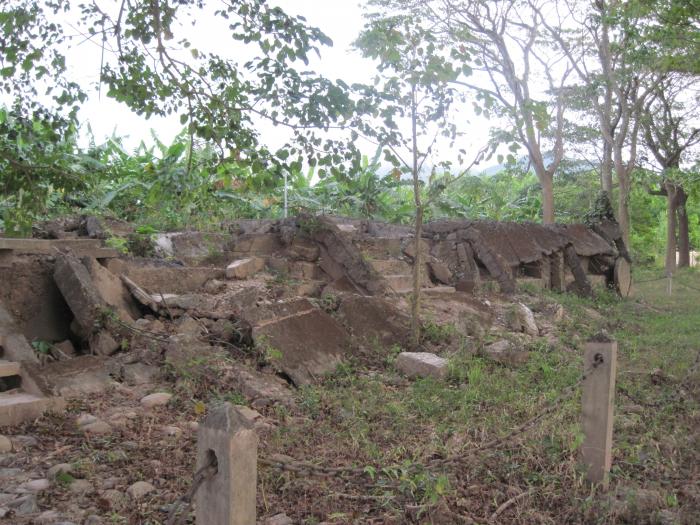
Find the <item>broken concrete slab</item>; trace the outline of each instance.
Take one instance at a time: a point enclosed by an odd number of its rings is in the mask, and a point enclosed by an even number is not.
[[[447,285],[453,284],[452,273],[447,266],[441,262],[437,260],[432,260],[427,263],[432,277],[434,281]]]
[[[410,318],[391,303],[379,297],[352,295],[346,295],[341,299],[337,314],[339,319],[350,332],[355,340],[359,340],[363,344],[372,347],[378,345],[385,348],[404,344],[407,340],[410,328]]]
[[[424,352],[403,352],[399,354],[396,363],[397,369],[410,377],[432,377],[436,379],[444,379],[448,373],[448,362],[447,360],[432,353]]]
[[[509,340],[500,340],[485,347],[483,353],[486,357],[502,364],[516,366],[524,365],[529,359],[530,353],[515,346]]]
[[[57,258],[54,273],[54,279],[81,328],[88,333],[92,333],[102,311],[106,305],[95,286],[87,269],[77,258],[69,255],[62,255]]]
[[[341,361],[349,347],[349,339],[347,334],[336,320],[321,310],[313,309],[287,315],[277,315],[271,320],[253,326],[252,334],[256,344],[274,357],[274,365],[287,375],[297,386],[311,383],[321,376],[334,370]]]
[[[106,330],[103,329],[95,333],[94,333],[89,336],[89,345],[91,350],[95,355],[102,356],[110,356],[117,352],[120,348],[120,343],[114,339],[110,333]]]
[[[265,260],[258,257],[248,257],[250,258],[241,259],[231,262],[226,269],[226,277],[229,279],[248,279],[260,271],[265,268]]]
[[[11,261],[0,262],[0,273],[2,281],[11,284],[11,286],[0,286],[0,300],[14,319],[16,332],[22,334],[30,340],[59,341],[69,337],[69,326],[73,316],[53,278],[54,270],[54,256],[23,255],[14,257]]]
[[[24,362],[39,363],[38,359],[34,351],[27,341],[24,335],[20,333],[15,323],[14,319],[0,300],[0,358],[20,362]]]
[[[112,382],[108,372],[108,361],[102,356],[77,356],[71,360],[53,362],[32,371],[32,375],[42,391],[50,392],[56,395],[68,398],[77,397],[87,394],[100,393],[105,391]]]
[[[113,308],[122,321],[129,323],[142,316],[132,296],[119,277],[100,264],[95,258],[89,257],[83,257],[81,260],[82,264],[86,267],[94,285],[100,297],[105,303]]]
[[[276,404],[281,404],[288,407],[294,406],[294,399],[288,384],[279,377],[259,372],[242,364],[237,363],[233,365],[234,369],[234,382],[232,386],[250,401],[253,406],[258,407],[263,407]]]
[[[289,256],[298,260],[310,262],[314,262],[318,260],[320,256],[320,250],[317,244],[308,239],[303,238],[296,236],[288,249]]]

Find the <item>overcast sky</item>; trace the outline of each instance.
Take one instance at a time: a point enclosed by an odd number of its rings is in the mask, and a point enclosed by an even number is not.
[[[89,123],[98,143],[114,133],[124,138],[124,143],[130,148],[136,147],[141,140],[151,144],[150,129],[165,143],[169,143],[182,128],[177,117],[144,119],[133,113],[125,106],[106,96],[106,87],[102,86],[100,94],[97,89],[102,53],[101,41],[97,38],[85,41],[80,37],[74,40],[68,54],[68,64],[73,76],[85,86],[91,85],[89,90],[90,98],[84,105],[80,116],[85,131]],[[334,43],[332,47],[323,48],[321,58],[311,62],[310,68],[333,80],[341,78],[347,82],[369,82],[376,72],[374,64],[352,49],[352,43],[357,37],[363,26],[363,8],[357,0],[276,0],[277,4],[290,14],[304,16],[311,25],[318,27],[331,37]],[[227,50],[221,46],[228,46],[231,56],[237,56],[236,43],[226,36],[226,28],[220,19],[203,15],[194,28],[183,27],[184,35],[193,42],[193,46],[218,52],[226,56]],[[469,136],[461,141],[458,147],[474,153],[484,145],[487,137],[487,122],[473,115],[470,108],[465,108],[459,114],[460,122],[473,121],[473,125],[468,128]],[[263,122],[260,129],[264,142],[273,147],[282,146],[286,137],[284,130]],[[451,151],[447,144],[438,142],[434,158],[456,160],[456,154]],[[368,156],[374,153],[374,146],[365,143],[362,148]],[[75,33],[68,19],[66,32]],[[110,53],[106,52],[105,60],[110,60]],[[88,135],[83,132],[83,140]]]
[[[341,78],[349,82],[367,81],[373,73],[373,65],[351,50],[351,44],[358,34],[363,24],[361,6],[354,0],[278,0],[278,4],[289,13],[306,17],[309,23],[320,28],[334,40],[334,46],[322,48],[322,58],[311,63],[310,67],[331,79]],[[89,122],[98,140],[111,135],[115,129],[118,135],[128,136],[128,144],[134,146],[148,133],[148,128],[153,128],[164,141],[168,141],[182,129],[176,116],[170,119],[154,118],[147,121],[132,113],[123,105],[105,96],[104,85],[100,97],[95,86],[90,91],[90,100],[84,105],[80,119]],[[93,39],[74,46],[69,53],[69,65],[73,74],[83,84],[96,84],[99,76],[102,49],[100,39]],[[234,47],[236,43],[221,33],[226,27],[217,27],[219,20],[212,18],[198,21],[196,28],[186,28],[186,36],[202,49],[210,49],[225,55],[226,51],[222,46]]]

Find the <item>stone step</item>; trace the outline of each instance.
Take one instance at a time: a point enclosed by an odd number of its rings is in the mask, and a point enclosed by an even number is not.
[[[35,419],[39,417],[52,406],[50,398],[41,397],[23,392],[18,393],[0,393],[0,427],[17,425],[23,422]]]
[[[410,274],[412,270],[412,265],[401,259],[370,259],[370,263],[374,270],[383,275],[389,275]]]
[[[13,361],[4,360],[0,360],[0,377],[8,377],[20,375],[20,363]]]

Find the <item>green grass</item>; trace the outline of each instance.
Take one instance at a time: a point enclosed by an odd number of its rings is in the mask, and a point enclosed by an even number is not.
[[[674,508],[694,510],[692,502],[682,496],[673,473],[678,464],[695,465],[700,454],[692,444],[692,427],[698,423],[698,404],[679,394],[680,381],[695,358],[700,327],[699,293],[680,283],[700,289],[700,274],[688,270],[678,274],[674,294],[668,297],[664,281],[640,284],[635,298],[624,301],[606,292],[593,301],[571,295],[531,291],[533,301],[557,301],[565,307],[566,317],[558,326],[558,343],[553,347],[543,342],[532,343],[530,363],[518,368],[505,367],[460,350],[450,358],[450,376],[444,383],[430,379],[406,380],[393,368],[392,349],[377,349],[377,358],[384,368],[365,369],[359,362],[347,362],[321,384],[300,389],[299,396],[302,417],[279,429],[263,447],[297,457],[302,454],[324,465],[370,466],[378,472],[375,485],[344,486],[328,481],[307,480],[302,487],[263,472],[264,483],[289,499],[318,492],[317,512],[324,508],[345,511],[346,522],[359,522],[352,502],[334,499],[327,491],[355,491],[357,496],[387,497],[372,515],[401,520],[406,506],[419,506],[428,517],[446,507],[478,519],[484,519],[509,497],[500,487],[509,487],[514,494],[531,489],[534,495],[501,516],[502,523],[564,522],[615,523],[606,501],[586,486],[580,461],[580,399],[578,393],[537,424],[529,433],[513,438],[501,451],[486,454],[467,469],[430,469],[431,459],[462,454],[511,430],[534,416],[582,376],[582,347],[588,337],[604,329],[619,342],[618,384],[635,397],[637,403],[617,393],[612,484],[658,489]],[[429,339],[436,344],[447,341],[452,332],[432,323],[428,325]],[[657,367],[663,374],[651,375]]]

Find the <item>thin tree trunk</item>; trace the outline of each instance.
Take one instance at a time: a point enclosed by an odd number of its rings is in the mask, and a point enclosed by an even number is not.
[[[667,199],[667,225],[665,267],[667,275],[671,275],[675,273],[676,265],[676,205],[677,201],[676,192],[676,188],[674,184],[667,181],[665,184]]]
[[[414,201],[416,209],[414,235],[415,251],[414,256],[413,279],[413,290],[411,308],[411,322],[412,342],[415,347],[418,347],[420,343],[420,321],[419,317],[420,305],[421,279],[422,256],[421,249],[421,242],[423,222],[423,207],[420,193],[417,134],[417,109],[416,90],[414,85],[412,90],[411,105],[412,133],[412,171],[414,194]]]
[[[542,190],[542,202],[543,224],[553,224],[555,221],[554,202],[553,191],[553,178],[551,174],[547,172],[540,177],[539,176]]]
[[[676,211],[678,226],[678,267],[690,267],[690,253],[689,230],[688,218],[686,204],[688,195],[680,185],[677,189],[677,200]]]

